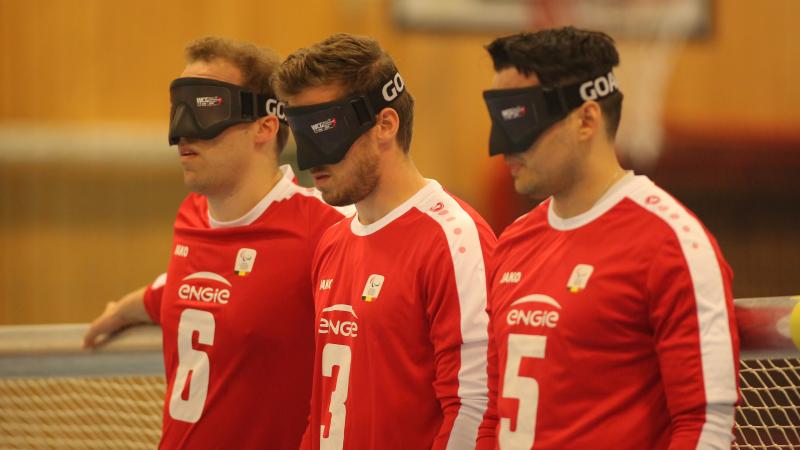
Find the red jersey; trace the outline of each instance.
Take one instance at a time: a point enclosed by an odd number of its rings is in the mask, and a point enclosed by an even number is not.
[[[313,326],[314,314],[310,275],[312,254],[324,229],[343,218],[342,214],[315,197],[315,192],[293,184],[291,169],[283,166],[284,177],[253,210],[235,222],[219,223],[209,217],[206,197],[191,193],[181,205],[175,222],[173,251],[166,276],[159,277],[145,293],[145,306],[153,321],[161,325],[167,385],[163,415],[163,432],[159,448],[246,449],[297,449],[306,425],[313,364],[314,341]]]
[[[494,355],[490,355],[490,373],[499,372],[491,389],[491,408],[498,408],[498,446],[503,449],[626,449],[637,450],[730,449],[737,392],[738,344],[731,293],[731,272],[715,241],[693,214],[645,177],[627,175],[585,213],[567,220],[555,216],[550,199],[510,226],[500,237],[495,255],[495,272],[491,281],[490,330]]]
[[[485,260],[493,250],[495,235],[475,210],[445,192],[437,182],[429,180],[425,187],[380,220],[365,227],[356,218],[342,221],[327,231],[321,240],[313,262],[316,314],[316,348],[310,426],[304,438],[304,448],[364,450],[474,448],[479,435],[479,426],[487,406],[487,274]],[[480,435],[493,443],[493,428]]]

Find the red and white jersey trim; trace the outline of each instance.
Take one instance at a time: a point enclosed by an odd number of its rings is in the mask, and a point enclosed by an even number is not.
[[[677,237],[691,277],[696,303],[704,389],[707,405],[706,417],[697,448],[728,448],[734,423],[734,405],[737,399],[736,366],[732,349],[730,322],[726,307],[724,282],[714,248],[701,223],[671,196],[645,177],[635,177],[627,196],[671,227]],[[720,447],[710,447],[716,443]]]
[[[357,214],[351,221],[351,231],[358,236],[367,236],[380,230],[413,208],[425,213],[439,225],[447,240],[453,265],[460,310],[460,330],[462,337],[458,378],[458,395],[461,400],[461,406],[453,425],[447,447],[451,449],[472,448],[475,444],[478,434],[478,428],[486,410],[488,399],[487,374],[488,316],[485,312],[487,305],[487,284],[484,257],[477,227],[474,220],[465,209],[434,180],[427,180],[426,185],[405,202],[377,221],[367,225],[360,224]]]
[[[704,388],[707,405],[705,420],[697,448],[728,448],[734,423],[734,405],[737,399],[736,373],[729,318],[726,306],[724,282],[714,248],[701,223],[668,193],[643,176],[635,176],[630,172],[611,188],[589,211],[568,219],[557,217],[551,200],[548,210],[548,223],[552,228],[563,231],[576,229],[588,224],[601,216],[625,198],[629,198],[644,209],[658,217],[673,230],[679,243],[691,277],[696,302]]]
[[[434,181],[435,189],[429,201],[415,206],[437,222],[446,236],[453,264],[461,314],[460,329],[463,341],[461,351],[461,363],[458,376],[459,384],[458,395],[461,400],[461,407],[453,425],[447,449],[471,448],[476,441],[479,426],[487,407],[488,399],[487,374],[488,316],[485,312],[487,305],[487,285],[485,265],[477,227],[474,221],[463,208]],[[440,204],[444,208],[439,210]]]

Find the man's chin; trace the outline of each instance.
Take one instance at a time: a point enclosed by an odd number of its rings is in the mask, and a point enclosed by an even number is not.
[[[517,193],[524,196],[537,200],[543,200],[549,197],[551,195],[547,193],[541,187],[522,182],[520,179],[514,179],[514,187]]]
[[[206,193],[206,186],[198,180],[195,174],[187,172],[184,172],[184,176],[183,178],[184,184],[189,190],[198,194],[205,195]]]
[[[329,191],[325,192],[326,191],[320,191],[323,199],[326,203],[332,206],[339,207],[347,206],[353,203],[350,198],[346,198],[342,196],[333,194]]]

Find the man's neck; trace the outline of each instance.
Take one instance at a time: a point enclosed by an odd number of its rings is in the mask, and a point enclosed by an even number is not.
[[[254,208],[277,184],[282,176],[277,164],[271,164],[265,171],[261,166],[258,170],[252,170],[242,176],[236,185],[225,191],[207,195],[209,215],[215,220],[221,222],[228,222],[238,219]]]
[[[582,214],[591,209],[604,194],[626,174],[614,156],[593,160],[588,160],[570,185],[553,195],[553,209],[557,216],[566,219]],[[609,154],[613,156],[613,150]]]
[[[403,155],[390,162],[383,168],[377,187],[364,199],[355,204],[359,222],[366,226],[373,223],[385,216],[410,198],[426,185],[426,180],[420,173],[411,159],[408,155]]]

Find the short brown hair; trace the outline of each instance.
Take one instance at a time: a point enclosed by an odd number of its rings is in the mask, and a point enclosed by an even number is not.
[[[299,49],[287,57],[277,72],[275,86],[282,96],[295,95],[306,88],[338,83],[345,89],[343,96],[358,95],[365,95],[380,87],[384,83],[392,78],[398,71],[392,57],[381,48],[377,41],[368,37],[337,33],[322,41],[307,48]],[[404,151],[409,151],[412,136],[414,100],[407,88],[393,102],[391,106],[399,115],[399,125],[397,140]]]
[[[605,33],[579,29],[572,27],[555,28],[532,33],[522,33],[498,38],[485,47],[492,58],[496,73],[511,66],[524,75],[536,74],[543,86],[556,86],[583,80],[588,77],[606,74],[619,64],[619,56],[613,39]],[[606,133],[612,140],[615,136],[620,122],[623,94],[618,91],[608,97],[598,101],[606,121]]]
[[[266,48],[260,48],[251,43],[236,41],[220,37],[208,36],[191,41],[185,48],[185,54],[187,62],[203,61],[207,62],[216,59],[221,59],[238,68],[241,73],[243,81],[243,87],[257,94],[273,97],[277,97],[271,83],[272,76],[280,64],[280,59],[276,53]],[[284,148],[288,139],[288,126],[281,123],[277,134],[276,143],[279,153]]]

